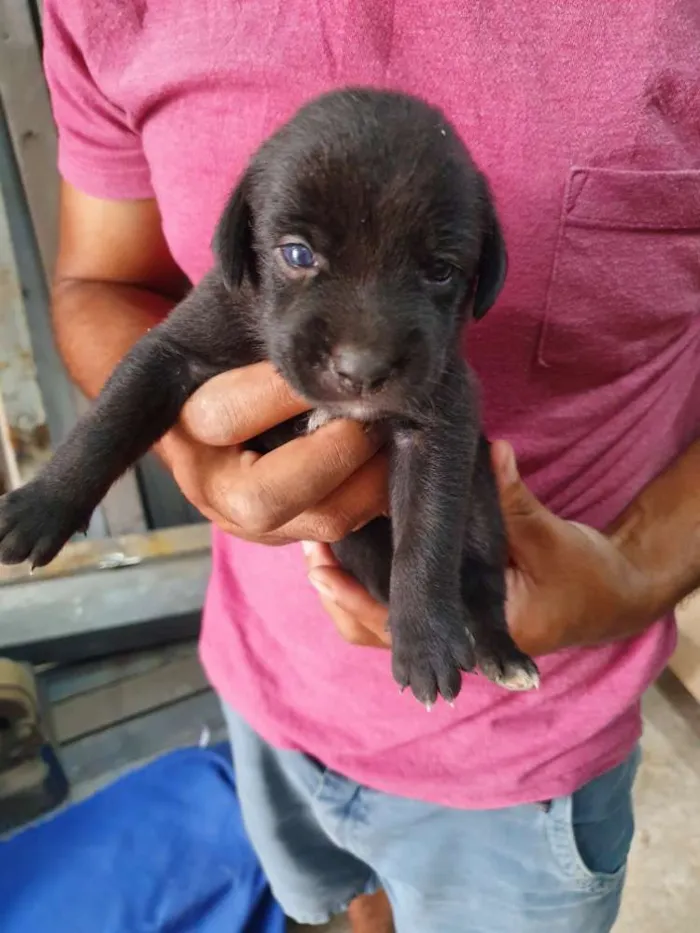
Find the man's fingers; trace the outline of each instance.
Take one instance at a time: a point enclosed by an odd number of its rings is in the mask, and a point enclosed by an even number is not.
[[[181,423],[193,438],[208,445],[225,446],[240,444],[289,419],[310,409],[309,404],[297,396],[270,363],[264,362],[225,372],[209,380],[189,399],[183,409]]]
[[[388,647],[390,639],[385,629],[388,615],[386,607],[375,601],[359,582],[351,575],[337,566],[322,565],[313,567],[309,574],[309,580],[320,594],[324,607],[331,617],[342,637],[352,644],[376,647]]]
[[[389,636],[385,633],[379,635],[361,623],[353,616],[345,612],[338,607],[334,607],[327,601],[322,599],[322,604],[331,617],[339,634],[345,641],[354,646],[386,649],[390,647]]]
[[[550,513],[530,490],[520,477],[514,451],[510,444],[504,441],[495,441],[491,447],[491,458],[498,489],[500,501],[506,522],[541,518]]]
[[[317,465],[327,446],[320,435],[329,431],[345,435],[344,427],[338,423],[308,438],[302,438],[277,450],[293,456],[276,458],[270,467],[271,454],[261,455],[235,447],[220,448],[188,442],[185,456],[181,453],[174,470],[176,480],[189,500],[210,520],[227,532],[249,540],[263,540],[273,545],[308,539],[335,542],[385,510],[387,491],[387,467],[385,454],[381,451],[371,456],[380,440],[367,435],[358,425],[349,425],[349,436],[330,447],[344,446],[345,452],[334,460],[334,472],[320,484],[307,485],[309,478],[306,453],[300,464],[294,451],[310,442],[312,458],[321,442],[323,449],[314,459]],[[325,483],[335,484],[339,478],[342,485],[324,498]],[[355,460],[369,456],[369,460],[352,473]],[[320,496],[322,502],[306,506]],[[285,515],[292,513],[294,517],[285,523]]]
[[[520,477],[514,452],[510,444],[504,441],[495,441],[491,447],[492,464],[498,487],[500,503],[507,534],[509,554],[514,563],[534,576],[549,570],[549,556],[558,543],[560,530],[563,521],[543,505],[530,490]]]
[[[247,468],[243,468],[232,481],[227,494],[229,513],[233,522],[249,532],[261,534],[278,529],[306,510],[324,500],[377,452],[382,441],[381,436],[354,422],[335,421],[311,435],[293,440],[258,459]]]
[[[386,453],[380,450],[327,497],[317,505],[310,508],[280,528],[279,532],[294,540],[306,540],[324,542],[335,542],[362,527],[376,517],[388,512],[388,463]]]
[[[318,542],[311,540],[302,540],[302,546],[308,570],[311,571],[317,568],[324,567],[339,567],[339,563],[328,544]]]

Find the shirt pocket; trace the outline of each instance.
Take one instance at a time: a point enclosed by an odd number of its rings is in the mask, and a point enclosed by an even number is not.
[[[538,364],[547,367],[569,367],[579,383],[583,377],[588,386],[610,381],[680,346],[700,325],[700,171],[637,171],[572,167],[567,181],[552,272],[538,348]]]

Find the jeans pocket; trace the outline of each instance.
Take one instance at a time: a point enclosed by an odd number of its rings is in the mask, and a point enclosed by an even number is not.
[[[611,889],[623,881],[634,833],[634,820],[632,791],[641,753],[638,747],[624,763],[590,782],[572,795],[555,800],[546,818],[548,838],[559,870],[577,887],[583,890],[599,892]]]

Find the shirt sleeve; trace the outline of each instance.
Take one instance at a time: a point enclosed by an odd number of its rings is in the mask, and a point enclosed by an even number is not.
[[[149,168],[139,134],[131,127],[125,112],[102,92],[89,68],[80,40],[80,27],[69,21],[69,13],[75,16],[76,5],[62,0],[45,0],[43,18],[44,65],[58,137],[58,168],[62,177],[73,186],[91,196],[112,200],[136,199],[153,197]]]

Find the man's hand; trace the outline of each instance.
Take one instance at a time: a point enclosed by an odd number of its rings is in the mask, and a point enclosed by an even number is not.
[[[592,645],[627,634],[638,625],[644,582],[640,572],[610,538],[588,526],[561,519],[542,505],[525,485],[519,475],[513,450],[506,442],[496,442],[492,447],[492,458],[507,532],[510,563],[507,573],[507,620],[514,638],[522,650],[534,656],[547,654],[566,647]]]
[[[386,627],[388,616],[387,608],[375,600],[353,576],[341,568],[328,545],[304,541],[303,546],[309,573],[309,580],[319,593],[322,603],[343,639],[353,645],[371,647],[390,647],[390,637]]]
[[[242,449],[244,442],[310,408],[294,394],[269,363],[261,363],[219,375],[200,388],[185,405],[178,427],[167,435],[156,448],[186,497],[201,513],[229,534],[256,542],[278,545],[304,539],[325,542],[338,540],[387,510],[387,468],[380,437],[354,421],[335,421],[308,436],[298,438],[263,456]]]
[[[527,488],[519,476],[512,448],[506,442],[495,442],[492,448],[492,457],[507,531],[511,564],[507,572],[507,619],[514,637],[520,648],[535,657],[575,645],[589,645],[630,632],[638,624],[644,583],[640,573],[610,538],[588,527],[560,519],[544,507]],[[305,546],[310,580],[320,593],[324,605],[342,636],[351,643],[377,647],[390,645],[390,639],[385,630],[387,613],[353,578],[339,567],[328,547],[310,544]]]

